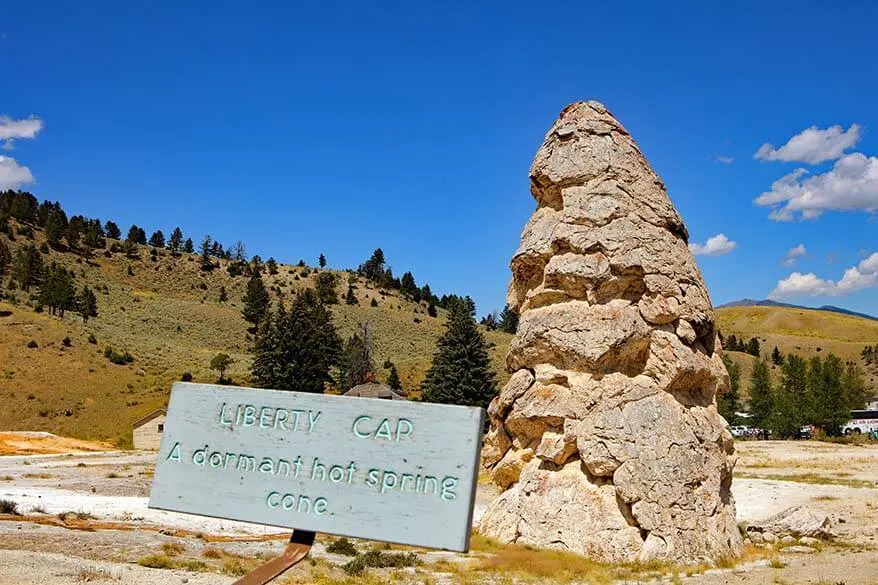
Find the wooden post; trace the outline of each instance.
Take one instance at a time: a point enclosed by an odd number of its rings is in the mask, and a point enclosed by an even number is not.
[[[296,530],[292,534],[289,542],[281,555],[267,562],[233,583],[233,585],[265,585],[285,572],[293,566],[306,558],[310,551],[315,539],[315,532]]]

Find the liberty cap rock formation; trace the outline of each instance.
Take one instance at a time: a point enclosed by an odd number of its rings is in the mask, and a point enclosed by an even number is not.
[[[481,518],[479,530],[502,541],[567,550],[605,561],[664,560],[683,562],[707,561],[738,555],[742,546],[730,487],[736,458],[727,422],[718,414],[714,396],[728,387],[707,286],[687,246],[688,233],[661,183],[624,127],[598,102],[570,104],[550,129],[530,168],[531,190],[538,207],[526,226],[511,265],[513,275],[507,303],[520,314],[519,326],[506,360],[512,378],[488,408],[491,426],[483,451],[484,462],[503,491]]]

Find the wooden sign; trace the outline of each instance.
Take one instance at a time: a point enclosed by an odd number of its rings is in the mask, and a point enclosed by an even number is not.
[[[171,396],[148,507],[303,530],[464,552],[468,550],[484,413],[480,408],[187,383],[176,383]]]

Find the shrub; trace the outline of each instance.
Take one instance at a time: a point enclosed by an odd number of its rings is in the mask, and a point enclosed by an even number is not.
[[[119,353],[114,350],[110,345],[105,349],[104,356],[112,363],[118,365],[126,365],[134,361],[134,359],[129,352]]]
[[[89,334],[88,339],[88,343],[93,344],[97,344],[97,340],[94,334]]]
[[[178,556],[183,553],[186,549],[182,543],[174,542],[168,542],[161,545],[161,549],[166,555],[171,556]]]
[[[342,537],[335,540],[326,547],[326,551],[329,553],[339,554],[347,556],[357,556],[358,552],[354,544],[346,538]]]
[[[230,558],[225,560],[222,566],[222,572],[234,576],[242,576],[248,573],[247,566],[243,563],[241,559],[235,558]]]
[[[16,502],[11,500],[5,499],[0,499],[0,513],[7,514],[18,515],[18,506]]]
[[[186,372],[181,376],[181,381],[186,382],[191,382],[193,378],[191,374],[192,373]]]
[[[139,565],[151,568],[172,569],[176,567],[176,563],[169,557],[162,555],[150,555],[137,561]]]
[[[27,348],[33,349],[38,347],[38,343],[34,340],[30,340],[27,344]]]
[[[62,340],[62,344],[66,347],[70,347],[72,343],[72,342],[69,336],[67,336]]]
[[[205,548],[202,552],[202,556],[206,558],[217,559],[222,558],[224,554],[222,550],[220,549],[209,547],[211,548]]]
[[[374,297],[370,302],[370,306],[373,307],[377,307],[379,306],[377,301]]]
[[[356,557],[341,567],[348,574],[353,576],[363,574],[368,567],[381,568],[402,568],[415,566],[421,564],[421,561],[415,553],[389,553],[378,550],[371,550]]]

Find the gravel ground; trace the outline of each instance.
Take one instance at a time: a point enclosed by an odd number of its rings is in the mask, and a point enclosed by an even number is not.
[[[49,585],[86,582],[147,583],[232,583],[234,579],[216,572],[202,573],[140,567],[136,562],[174,543],[184,550],[176,559],[206,561],[205,550],[217,547],[230,556],[269,558],[281,552],[284,540],[256,540],[269,533],[282,537],[283,529],[146,509],[155,453],[121,452],[46,456],[0,457],[0,497],[15,500],[23,513],[55,518],[59,512],[85,512],[100,520],[118,522],[116,528],[87,531],[17,520],[0,522],[0,585],[39,583]],[[745,476],[732,483],[740,522],[763,519],[792,505],[805,504],[829,514],[840,543],[811,554],[779,553],[780,568],[751,564],[734,570],[714,571],[682,579],[685,584],[716,585],[728,583],[769,584],[875,585],[878,581],[878,472],[878,446],[856,447],[805,442],[749,442],[740,444],[738,472]],[[490,485],[479,485],[475,515],[479,517],[496,492]],[[320,538],[311,556],[337,565],[347,559],[327,554]],[[437,559],[460,561],[465,557],[451,553],[429,553],[421,556],[429,563]],[[174,529],[185,529],[208,537],[174,536]],[[210,542],[211,537],[244,537],[248,541]],[[210,561],[214,571],[219,571],[221,561]]]

